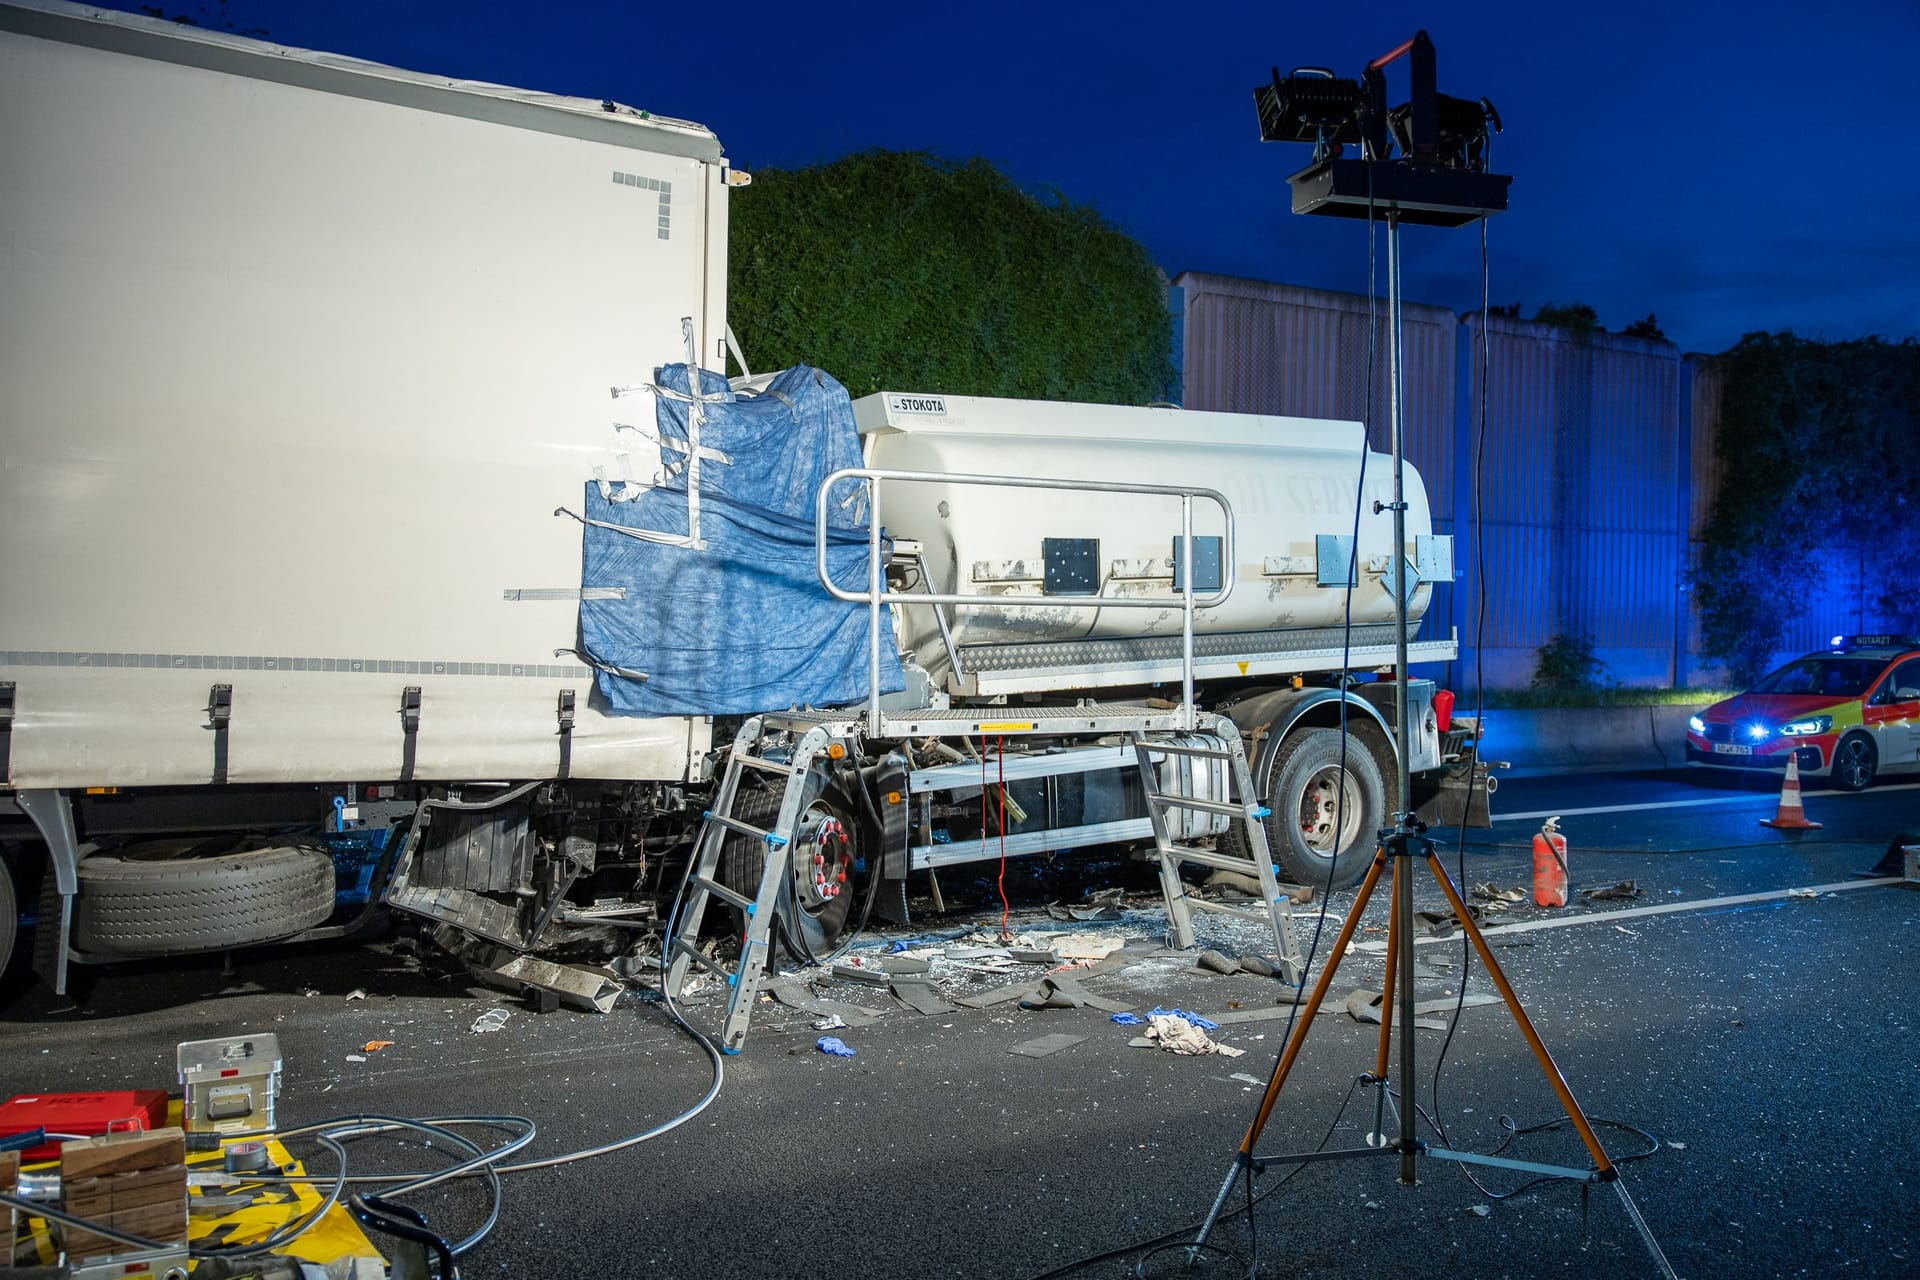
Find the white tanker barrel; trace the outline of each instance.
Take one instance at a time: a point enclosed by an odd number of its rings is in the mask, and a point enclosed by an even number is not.
[[[1196,636],[1261,633],[1312,632],[1343,625],[1348,592],[1318,585],[1319,535],[1351,536],[1365,452],[1364,505],[1359,518],[1359,582],[1352,594],[1352,623],[1370,630],[1393,621],[1391,512],[1372,509],[1392,498],[1391,458],[1366,451],[1362,425],[1344,421],[971,397],[880,393],[854,403],[869,466],[895,470],[1205,487],[1221,491],[1232,505],[1236,587],[1226,603],[1196,613]],[[1089,597],[1174,596],[1181,503],[1174,497],[888,481],[882,488],[882,520],[891,534],[923,543],[936,592],[1004,595],[1007,605],[951,608],[953,640],[961,648],[1179,636],[1179,609],[1069,608],[1036,599],[1047,586]],[[1201,592],[1216,588],[1222,516],[1213,502],[1194,501],[1196,584]],[[930,669],[946,665],[930,609],[908,609],[903,619],[908,645]],[[1432,524],[1424,485],[1411,466],[1405,470],[1407,562]],[[1409,603],[1410,625],[1423,615],[1432,589],[1421,584]]]

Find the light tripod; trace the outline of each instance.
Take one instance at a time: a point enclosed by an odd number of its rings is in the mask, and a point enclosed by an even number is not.
[[[1488,129],[1499,130],[1499,118],[1485,98],[1476,104],[1437,93],[1434,47],[1425,32],[1370,63],[1358,81],[1337,80],[1321,69],[1304,69],[1255,91],[1263,140],[1312,142],[1315,162],[1289,177],[1294,212],[1366,219],[1386,221],[1389,306],[1388,333],[1392,450],[1392,503],[1374,503],[1374,512],[1392,511],[1396,634],[1395,741],[1401,810],[1378,836],[1376,852],[1325,965],[1293,1027],[1218,1195],[1190,1249],[1190,1261],[1206,1246],[1237,1180],[1276,1165],[1398,1154],[1401,1184],[1415,1186],[1420,1156],[1579,1182],[1611,1184],[1664,1276],[1675,1274],[1496,959],[1470,910],[1411,811],[1408,606],[1413,586],[1406,554],[1404,344],[1399,237],[1402,223],[1462,227],[1506,208],[1509,177],[1486,172]],[[1592,1159],[1591,1169],[1547,1165],[1429,1145],[1415,1133],[1416,1101],[1413,878],[1415,858],[1424,860]],[[1389,921],[1377,1053],[1373,1072],[1362,1081],[1378,1089],[1374,1145],[1269,1156],[1254,1152],[1383,873],[1392,866]],[[1411,103],[1389,112],[1385,105],[1384,66],[1410,53]],[[1381,1133],[1397,1029],[1398,1134],[1391,1142]],[[1361,158],[1343,158],[1343,145],[1358,143]],[[1401,155],[1390,160],[1389,129]]]

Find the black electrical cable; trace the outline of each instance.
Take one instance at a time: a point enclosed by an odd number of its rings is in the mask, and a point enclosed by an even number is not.
[[[1487,600],[1487,578],[1484,552],[1483,469],[1489,397],[1490,347],[1490,278],[1487,220],[1484,216],[1479,223],[1482,293],[1479,330],[1480,358],[1477,379],[1476,429],[1470,484],[1476,607],[1474,629],[1475,670],[1472,707],[1477,727],[1483,718],[1484,686],[1483,658]],[[1444,1066],[1459,1026],[1475,955],[1465,929],[1461,931],[1461,968],[1456,997],[1456,1005],[1436,1057],[1429,1090],[1436,1116],[1440,1115],[1439,1094]],[[1466,834],[1473,804],[1473,779],[1478,769],[1479,737],[1477,728],[1474,751],[1469,763],[1467,798],[1456,833],[1456,878],[1459,885],[1467,882],[1465,867]],[[1443,1123],[1435,1123],[1443,1145],[1453,1147]]]

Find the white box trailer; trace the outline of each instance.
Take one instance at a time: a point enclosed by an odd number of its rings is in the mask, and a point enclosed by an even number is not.
[[[0,159],[0,370],[5,458],[0,474],[0,679],[15,684],[9,775],[16,789],[198,784],[211,780],[221,737],[227,783],[401,776],[405,690],[419,690],[410,775],[421,780],[552,774],[559,694],[578,690],[570,763],[574,776],[682,779],[708,743],[703,723],[608,718],[590,706],[574,647],[578,533],[550,512],[572,500],[602,438],[612,459],[610,384],[634,381],[681,349],[681,318],[691,316],[701,352],[712,351],[725,316],[725,159],[706,129],[591,103],[442,80],[67,5],[0,7]],[[232,686],[223,734],[207,730],[211,688]]]
[[[0,360],[0,688],[6,693],[5,779],[27,802],[93,789],[265,784],[556,777],[563,745],[572,778],[680,781],[697,774],[711,734],[706,719],[609,717],[593,705],[575,647],[580,548],[577,528],[551,517],[617,449],[609,391],[685,351],[683,320],[699,353],[714,353],[724,333],[727,161],[706,128],[620,106],[434,77],[81,6],[23,0],[0,11]]]
[[[1154,838],[1172,903],[1179,882],[1166,840],[1239,843],[1233,862],[1272,884],[1263,837],[1228,829],[1263,816],[1283,868],[1299,879],[1352,879],[1398,797],[1388,684],[1348,685],[1344,668],[1380,669],[1399,572],[1452,573],[1412,475],[1409,546],[1394,549],[1377,516],[1362,523],[1351,633],[1341,584],[1366,438],[1356,425],[889,393],[852,408],[868,465],[924,473],[887,490],[886,578],[896,589],[981,596],[968,603],[895,603],[907,687],[865,721],[799,706],[784,729],[758,717],[611,713],[583,639],[591,594],[628,588],[583,582],[581,526],[557,517],[598,477],[647,476],[609,388],[648,382],[663,361],[723,364],[729,169],[707,129],[617,105],[435,77],[49,0],[0,3],[0,532],[0,840],[21,883],[45,859],[38,968],[62,985],[67,964],[351,933],[381,902],[437,921],[446,940],[524,952],[566,925],[646,921],[662,856],[685,857],[706,809],[748,800],[792,880],[778,902],[803,955],[851,924],[843,878],[868,862],[882,912],[900,915],[906,874],[985,854],[991,795],[1031,798],[1006,847],[1014,854]],[[1199,607],[1191,661],[1163,491],[1169,477],[1198,494],[1227,489],[1237,513],[1192,524]],[[1425,680],[1409,686],[1416,802],[1450,757]],[[798,781],[746,798],[715,774],[729,740]],[[766,858],[744,822],[715,873],[750,890]],[[1190,752],[1155,779],[1116,743],[1144,732]],[[1092,482],[1033,501],[949,472]],[[1161,831],[1143,794],[1163,787],[1201,802]],[[1226,790],[1242,749],[1276,813]],[[1160,702],[1199,679],[1214,714]],[[831,721],[837,738],[807,767],[808,723]],[[1007,780],[990,788],[976,775],[990,736]],[[0,930],[11,934],[13,878],[0,875]],[[336,889],[369,909],[335,925]],[[1351,720],[1353,753],[1328,752],[1329,734]],[[1416,646],[1416,660],[1452,657],[1451,639]],[[634,902],[599,897],[611,877]],[[1408,586],[1415,619],[1431,590]]]

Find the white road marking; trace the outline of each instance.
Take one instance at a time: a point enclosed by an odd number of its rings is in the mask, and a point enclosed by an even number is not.
[[[1542,820],[1548,817],[1566,817],[1760,802],[1777,803],[1777,797],[1769,794],[1756,793],[1752,795],[1717,797],[1699,799],[1656,801],[1639,803],[1579,808],[1550,809],[1514,814],[1494,814],[1493,822]],[[1920,789],[1920,782],[1890,786],[1882,785],[1860,792],[1823,791],[1812,794],[1812,798],[1822,803],[1832,799],[1884,794],[1889,792]],[[1809,796],[1803,789],[1803,801]]]
[[[1904,878],[1895,876],[1860,879],[1780,890],[1655,905],[1611,911],[1600,910],[1587,914],[1481,927],[1482,935],[1490,939],[1497,936],[1590,924],[1615,924],[1624,919],[1677,913],[1771,901],[1873,887],[1904,884]],[[1445,936],[1420,935],[1414,939],[1415,946],[1439,943],[1459,943],[1458,931]],[[1373,953],[1385,952],[1386,944],[1383,940],[1358,943],[1356,949]]]

